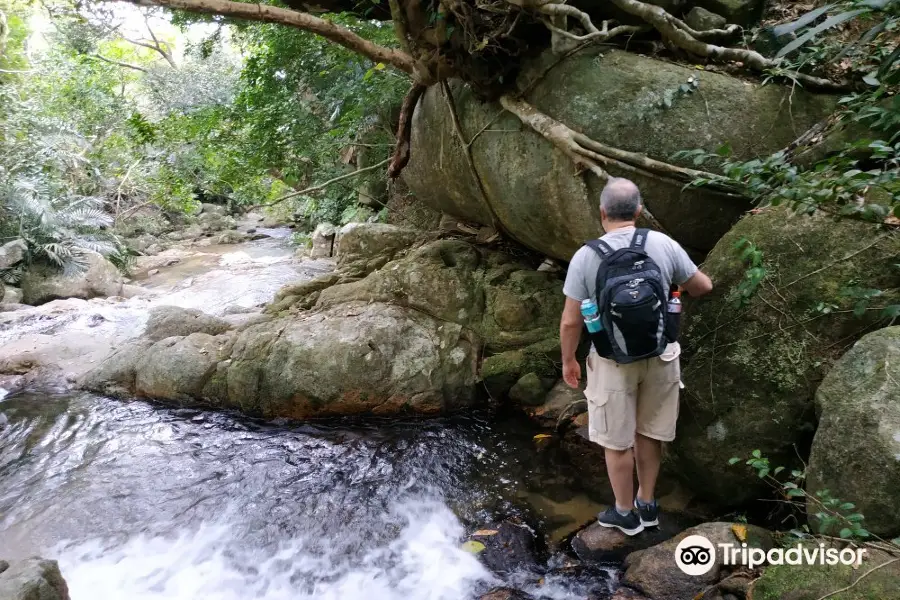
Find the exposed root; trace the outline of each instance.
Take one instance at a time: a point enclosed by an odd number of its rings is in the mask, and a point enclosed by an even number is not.
[[[451,88],[445,80],[442,84],[442,91],[450,113],[456,135],[461,145],[473,178],[479,191],[482,201],[489,210],[493,229],[498,232],[501,231],[501,224],[489,200],[479,175],[472,155],[471,144],[465,138],[456,108]]]
[[[505,95],[500,98],[501,105],[507,110],[518,117],[524,124],[530,127],[565,153],[580,168],[591,172],[604,182],[611,177],[601,165],[612,165],[626,171],[659,178],[660,174],[655,174],[599,152],[594,149],[613,150],[621,156],[642,158],[653,163],[659,162],[640,155],[611,148],[596,142],[543,113],[524,101]],[[656,230],[665,232],[666,230],[645,205],[642,214]],[[669,174],[683,170],[673,165],[667,165]],[[588,142],[587,146],[582,142]]]
[[[399,121],[395,150],[388,171],[388,176],[392,179],[398,177],[410,159],[410,141],[412,120],[415,108],[421,96],[427,88],[423,85],[413,84],[403,100]]]
[[[663,37],[681,49],[696,55],[712,59],[740,62],[752,69],[759,71],[780,68],[780,62],[768,59],[757,52],[750,50],[724,47],[706,43],[696,38],[695,32],[660,7],[648,4],[639,0],[610,0],[616,6],[632,15],[639,17],[657,29]],[[783,75],[804,84],[816,87],[830,89],[842,89],[840,85],[830,80],[792,71],[784,70]]]

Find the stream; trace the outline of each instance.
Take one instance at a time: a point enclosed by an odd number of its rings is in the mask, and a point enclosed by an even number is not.
[[[539,448],[533,426],[522,418],[473,415],[427,420],[343,420],[308,423],[254,420],[238,414],[166,407],[143,401],[124,402],[82,392],[29,387],[0,394],[0,483],[0,556],[7,559],[38,555],[58,560],[73,600],[292,599],[443,600],[476,598],[496,585],[510,585],[544,599],[608,598],[616,582],[616,569],[593,566],[577,572],[553,570],[565,561],[551,546],[595,516],[600,507],[578,486],[578,473],[555,448]],[[214,314],[228,314],[228,306],[254,307],[271,298],[277,288],[325,267],[294,262],[285,239],[275,237],[235,247],[213,249],[135,280],[156,294],[127,300],[58,301],[59,305],[6,313],[0,324],[0,344],[71,336],[86,344],[83,360],[139,334],[150,307],[164,303],[198,308]],[[516,572],[499,578],[462,547],[467,533],[501,517],[520,517],[551,542],[550,559],[535,572]]]

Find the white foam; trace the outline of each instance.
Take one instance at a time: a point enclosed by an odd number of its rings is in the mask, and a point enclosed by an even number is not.
[[[396,507],[406,521],[395,537],[379,546],[364,549],[355,557],[328,550],[327,540],[299,537],[284,540],[271,549],[248,548],[228,523],[204,525],[173,538],[138,535],[120,544],[96,540],[61,544],[55,552],[74,600],[198,600],[297,600],[307,598],[321,600],[458,600],[471,597],[477,584],[495,581],[474,556],[460,549],[464,528],[443,502],[425,501]]]

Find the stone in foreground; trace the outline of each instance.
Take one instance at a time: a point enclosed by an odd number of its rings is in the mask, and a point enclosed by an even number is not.
[[[38,558],[31,558],[24,560],[10,562],[0,561],[0,600],[69,600],[69,594],[67,585],[60,572],[57,562]]]
[[[886,539],[900,535],[900,325],[879,330],[864,336],[839,360],[826,377],[816,393],[816,407],[820,417],[819,426],[814,438],[809,463],[809,492],[814,493],[827,488],[833,497],[856,505],[852,511],[864,515],[864,528]],[[819,510],[811,501],[807,508],[812,515]]]

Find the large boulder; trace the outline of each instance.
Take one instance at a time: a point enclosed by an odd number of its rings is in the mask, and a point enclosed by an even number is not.
[[[814,493],[827,488],[831,496],[856,505],[854,511],[865,515],[864,527],[880,537],[900,536],[900,326],[894,326],[871,333],[862,338],[837,362],[816,391],[816,408],[821,420],[811,450],[808,473],[808,491]],[[811,502],[807,507],[813,515],[818,510]]]
[[[837,98],[788,87],[754,84],[722,74],[707,72],[622,51],[595,48],[579,51],[551,67],[560,57],[547,53],[525,67],[519,78],[520,87],[530,87],[524,97],[539,110],[600,142],[674,164],[692,166],[689,160],[671,158],[677,150],[701,148],[712,151],[728,142],[736,159],[748,159],[780,150],[833,110]],[[595,238],[601,231],[598,203],[602,183],[592,175],[579,175],[570,158],[494,103],[482,103],[469,88],[455,83],[451,85],[465,140],[472,140],[471,151],[487,200],[483,200],[459,141],[440,86],[433,86],[423,95],[414,114],[411,161],[402,174],[415,196],[438,210],[487,225],[492,224],[492,213],[513,239],[554,258],[568,260],[585,240]],[[750,205],[746,202],[701,188],[685,188],[683,181],[633,174],[608,165],[609,173],[634,179],[640,187],[647,207],[670,234],[687,247],[707,252]],[[697,93],[678,96],[667,109],[663,98],[693,77],[701,80]]]
[[[813,402],[815,390],[829,368],[863,332],[881,321],[880,310],[866,310],[855,314],[854,286],[885,290],[873,308],[900,302],[900,279],[894,265],[900,252],[900,235],[863,222],[824,215],[793,215],[781,206],[746,216],[718,243],[703,265],[716,287],[710,296],[686,302],[682,344],[684,352],[682,412],[669,466],[681,473],[686,484],[710,501],[729,506],[770,495],[770,487],[742,464],[728,466],[730,457],[748,457],[757,448],[775,466],[789,467],[799,463],[798,453],[808,447],[817,422]],[[761,254],[766,276],[754,290],[748,281],[747,266],[735,246],[746,238]]]
[[[10,562],[0,561],[0,600],[69,600],[68,587],[60,572],[57,562],[38,558],[30,558],[23,560]]]
[[[214,336],[197,332],[184,337],[169,337],[153,343],[147,339],[125,346],[83,379],[84,388],[115,395],[134,395],[172,401],[200,400],[218,407],[234,408],[265,417],[303,418],[352,414],[437,413],[455,410],[473,404],[479,343],[475,337],[458,325],[437,320],[426,315],[383,303],[350,303],[317,312],[279,318],[248,326],[236,334]]]
[[[375,261],[378,263],[366,269],[367,273],[395,258],[398,254],[412,246],[416,239],[422,236],[422,232],[407,228],[381,223],[351,223],[340,228],[336,242],[336,254],[339,266],[344,267],[354,263]]]
[[[115,266],[101,254],[85,250],[82,258],[83,268],[77,272],[67,273],[49,265],[35,264],[28,269],[21,282],[24,304],[39,305],[57,299],[74,298],[87,299],[98,297],[118,296],[122,293],[124,278]]]
[[[455,410],[474,404],[479,363],[485,353],[521,350],[523,361],[503,367],[504,393],[528,371],[547,379],[547,388],[558,376],[557,324],[564,299],[555,275],[536,271],[500,252],[481,249],[459,240],[438,240],[414,249],[362,278],[339,271],[282,289],[262,323],[248,324],[231,333],[226,322],[192,311],[170,307],[154,309],[144,338],[120,350],[82,380],[85,388],[113,395],[137,395],[181,402],[189,398],[262,415],[300,418],[341,414],[413,412],[431,414]],[[368,262],[363,255],[352,263]]]

